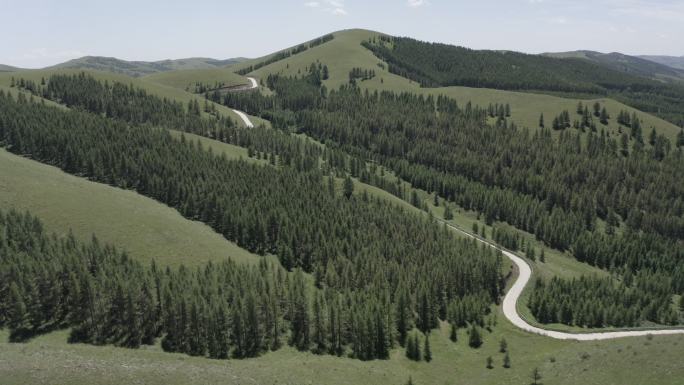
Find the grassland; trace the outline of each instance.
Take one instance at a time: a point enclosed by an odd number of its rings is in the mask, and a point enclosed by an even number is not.
[[[377,75],[373,78],[359,83],[362,88],[372,90],[387,90],[397,92],[409,92],[426,95],[444,95],[454,98],[462,106],[468,102],[485,107],[490,103],[510,104],[512,112],[511,120],[519,125],[534,129],[538,128],[540,113],[544,114],[546,126],[550,127],[552,120],[564,110],[568,110],[572,117],[580,99],[558,97],[549,95],[479,88],[459,87],[421,88],[419,84],[408,79],[389,73],[385,62],[380,66],[381,61],[359,43],[382,34],[372,31],[356,29],[336,32],[333,40],[288,58],[263,67],[249,74],[261,79],[276,73],[292,76],[302,73],[315,61],[329,66],[330,78],[324,82],[328,89],[334,89],[348,82],[348,75],[352,68],[374,69]],[[652,127],[673,141],[680,129],[674,125],[654,116],[644,113],[611,99],[601,98],[581,101],[591,106],[596,101],[604,105],[613,118],[606,127],[597,122],[599,129],[604,128],[612,135],[617,135],[619,128],[615,118],[620,110],[637,113],[643,121],[644,136],[648,134]],[[262,60],[256,59],[235,65],[231,68],[238,69]]]
[[[479,350],[467,347],[467,334],[461,329],[458,343],[449,342],[446,324],[431,334],[433,361],[429,363],[408,361],[402,349],[394,349],[389,360],[364,362],[352,359],[298,352],[288,347],[251,360],[212,360],[162,352],[158,345],[137,350],[66,343],[67,331],[62,331],[39,337],[25,344],[8,344],[6,331],[0,333],[0,374],[3,384],[109,384],[132,383],[159,384],[318,384],[322,385],[363,384],[393,385],[404,384],[410,376],[419,385],[469,384],[474,385],[497,384],[526,385],[530,383],[529,374],[535,366],[541,370],[544,384],[565,385],[593,384],[612,385],[679,385],[684,372],[681,357],[684,346],[684,336],[627,338],[619,340],[581,343],[555,340],[522,332],[508,323],[497,308],[498,322],[491,332],[484,332],[484,344]],[[503,336],[508,342],[512,364],[510,369],[501,368],[503,354],[498,352],[498,342]],[[494,357],[494,369],[485,369],[485,361],[488,356]]]
[[[226,258],[232,258],[241,262],[256,262],[259,258],[225,239],[205,224],[184,219],[176,210],[129,190],[123,190],[67,174],[54,167],[21,157],[0,149],[0,207],[7,209],[29,210],[44,222],[48,231],[63,235],[68,234],[70,228],[79,239],[89,240],[93,233],[102,241],[125,249],[131,256],[147,263],[152,259],[164,265],[184,265],[194,266]]]
[[[196,83],[200,82],[211,86],[216,83],[223,83],[225,87],[248,84],[249,82],[246,78],[233,72],[232,70],[225,68],[216,68],[214,69],[197,69],[163,72],[145,76],[144,80],[187,91],[193,92]]]

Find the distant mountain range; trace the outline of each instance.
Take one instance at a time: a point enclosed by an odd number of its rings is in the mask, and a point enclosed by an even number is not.
[[[603,53],[599,52],[582,50],[578,51],[547,53],[542,55],[558,58],[576,58],[585,59],[615,70],[633,75],[665,81],[684,81],[684,57],[680,58],[667,56],[631,56],[616,52],[610,53]],[[675,66],[679,62],[679,67]]]
[[[137,77],[162,72],[177,70],[221,68],[247,60],[246,58],[233,58],[221,60],[210,58],[189,58],[170,60],[165,60],[149,62],[145,61],[127,61],[111,57],[91,56],[86,56],[48,67],[46,69],[64,68],[88,69],[106,71],[123,74],[130,76]],[[21,70],[18,68],[0,64],[0,71],[12,71]]]
[[[669,56],[647,55],[642,55],[637,57],[654,62],[671,67],[677,69],[684,70],[684,56],[677,57],[675,56]]]
[[[19,68],[6,65],[0,64],[0,72],[9,72],[19,70]]]

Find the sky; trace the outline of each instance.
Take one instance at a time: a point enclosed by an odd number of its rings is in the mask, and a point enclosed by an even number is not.
[[[338,30],[350,28],[366,28],[390,34],[481,49],[515,50],[530,53],[566,51],[582,49],[631,54],[684,56],[684,0],[324,0],[170,0],[160,1],[138,0],[0,0],[0,63],[26,68],[41,68],[85,55],[112,56],[127,60],[157,60],[190,57],[211,57],[221,59],[236,57],[257,57]]]

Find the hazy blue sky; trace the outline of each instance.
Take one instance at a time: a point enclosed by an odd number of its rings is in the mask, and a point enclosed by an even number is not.
[[[0,0],[0,63],[24,67],[42,67],[85,55],[114,56],[129,60],[152,60],[198,56],[221,58],[260,56],[332,31],[348,28],[367,28],[392,34],[479,48],[518,50],[533,53],[582,49],[642,54],[684,55],[684,0],[479,0],[475,1],[455,0],[191,0],[180,1],[110,0]]]

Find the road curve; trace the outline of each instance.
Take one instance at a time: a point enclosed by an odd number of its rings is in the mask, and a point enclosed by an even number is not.
[[[524,331],[557,339],[566,340],[589,341],[612,339],[626,337],[633,337],[651,335],[663,335],[684,334],[684,329],[664,329],[642,330],[634,330],[599,332],[579,333],[562,332],[544,329],[531,325],[521,317],[517,311],[517,303],[525,287],[530,280],[532,271],[530,265],[522,258],[506,250],[502,249],[496,245],[481,238],[473,235],[455,226],[444,222],[449,227],[469,237],[499,250],[517,266],[519,272],[518,277],[504,297],[503,304],[503,311],[505,316],[511,323]]]
[[[254,125],[249,118],[244,112],[235,109],[231,110],[238,115],[242,120],[244,122],[245,126],[249,128],[253,128],[255,126]],[[258,87],[258,83],[256,79],[252,77],[248,77],[246,78],[250,81],[249,88],[245,88],[250,90],[252,89],[256,89]]]
[[[635,330],[600,332],[578,333],[563,332],[544,329],[531,325],[522,318],[517,311],[517,303],[525,287],[530,280],[532,271],[530,266],[525,260],[509,251],[505,250],[494,244],[479,237],[475,236],[453,225],[442,221],[451,228],[469,237],[499,250],[517,266],[519,273],[517,278],[503,299],[503,311],[505,316],[512,324],[521,329],[528,332],[557,339],[566,340],[589,341],[612,339],[626,337],[631,337],[651,335],[661,335],[684,334],[684,329]],[[233,109],[233,110],[243,121],[247,127],[254,127],[248,116],[243,112]],[[258,83],[254,77],[246,77],[250,82],[250,87],[247,89],[254,89],[258,87]]]

